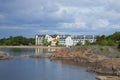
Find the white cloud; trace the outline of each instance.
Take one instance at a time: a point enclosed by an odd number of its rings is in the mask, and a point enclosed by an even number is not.
[[[109,28],[109,24],[110,24],[108,20],[100,19],[97,20],[92,23],[92,28],[95,29],[103,28],[106,29],[104,28]]]
[[[51,30],[41,30],[38,32],[45,33],[51,32]]]
[[[120,19],[120,13],[114,10],[109,10],[111,11],[107,11],[103,13],[105,18],[112,20]]]
[[[69,28],[74,29],[85,29],[86,27],[86,23],[84,22],[75,22],[73,23],[61,23],[60,28],[64,28],[71,29]]]
[[[116,29],[120,30],[120,24],[118,25],[112,25],[112,28],[115,29]]]
[[[71,0],[53,0],[59,3],[64,6],[70,6],[83,7],[88,6],[86,7],[91,7],[96,6],[105,5],[107,1],[107,0],[102,1],[100,0],[75,0],[77,1]]]
[[[63,31],[55,30],[49,30],[45,29],[47,30],[39,30],[38,33],[43,34],[67,34]]]
[[[75,0],[77,1],[71,0],[20,0],[2,1],[0,0],[0,30],[5,29],[20,29],[18,30],[27,29],[44,30],[40,32],[42,32],[49,33],[54,32],[66,33],[66,28],[69,34],[71,31],[71,33],[88,32],[92,32],[93,30],[97,32],[97,30],[101,30],[98,33],[101,32],[101,33],[105,31],[105,29],[110,30],[114,32],[115,30],[120,29],[118,23],[119,25],[120,17],[120,0]],[[5,26],[2,25],[7,25]]]

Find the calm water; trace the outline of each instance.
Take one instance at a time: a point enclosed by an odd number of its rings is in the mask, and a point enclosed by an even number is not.
[[[46,54],[51,53],[55,51],[55,49],[42,49],[38,48],[34,49],[26,48],[0,48],[0,51],[3,51],[10,54],[11,55],[15,56],[19,56],[25,54]]]
[[[86,67],[81,66],[76,64],[77,63],[71,63],[71,62],[69,63],[61,61],[51,61],[48,59],[41,59],[25,58],[17,58],[10,60],[0,61],[0,80],[94,80],[94,79],[96,75],[97,74],[91,73],[86,72]],[[43,49],[38,50],[32,49],[2,49],[4,48],[0,49],[0,51],[3,51],[8,52],[12,55],[19,56],[17,55],[28,54],[46,54],[52,52],[48,50],[41,50]]]

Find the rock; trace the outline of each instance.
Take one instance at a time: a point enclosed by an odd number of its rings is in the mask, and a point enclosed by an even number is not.
[[[29,55],[21,55],[18,57],[23,58],[29,58],[31,56]]]
[[[89,51],[90,53],[89,48],[85,47],[76,47],[72,48],[62,48],[58,50],[52,54],[51,55],[50,57],[53,59],[70,59],[76,62],[92,62],[93,63],[97,61],[101,61],[102,60],[107,59],[107,57],[99,55],[89,53]]]
[[[50,58],[52,60],[67,60],[71,61],[69,60],[79,63],[91,63],[87,65],[90,67],[86,70],[89,72],[95,72],[99,74],[108,75],[119,75],[120,77],[120,70],[117,69],[120,69],[120,58],[109,58],[103,55],[99,55],[97,54],[91,53],[92,49],[87,47],[82,46],[84,47],[80,47],[66,48],[62,48],[56,51],[52,54],[49,54],[35,55],[28,56],[26,55],[21,56],[24,57],[39,58]]]
[[[120,80],[120,77],[114,76],[98,76],[94,79],[97,80]]]
[[[0,50],[0,55],[7,55],[9,54],[1,51]]]
[[[0,51],[0,60],[7,60],[13,58],[12,56],[11,56],[7,53]]]
[[[103,61],[99,64],[101,64],[101,66],[112,69],[112,68],[116,69],[119,68],[120,70],[120,58],[110,58],[112,59],[107,59]]]
[[[108,79],[104,76],[98,76],[94,79],[97,80],[106,80]]]
[[[90,65],[89,68],[86,70],[90,72],[95,72],[99,74],[106,75],[111,75],[120,76],[120,59],[118,58],[111,58],[113,59],[109,58],[108,59],[102,60],[98,62],[92,63],[91,67]]]

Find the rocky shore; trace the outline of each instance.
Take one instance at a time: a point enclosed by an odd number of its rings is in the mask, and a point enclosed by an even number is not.
[[[56,51],[55,53],[46,55],[32,55],[29,57],[36,58],[50,58],[52,60],[68,60],[72,61],[70,60],[77,62],[78,64],[81,63],[88,63],[88,69],[86,71],[90,72],[94,72],[99,74],[106,75],[115,76],[113,77],[118,76],[120,76],[120,58],[111,58],[103,55],[99,55],[95,53],[94,55],[93,50],[90,50],[93,48],[83,47],[75,47],[73,48],[62,48]],[[104,80],[104,79],[95,79],[98,80]],[[106,79],[105,80],[109,80],[110,79]]]
[[[120,55],[120,52],[115,51],[112,49],[108,47],[101,48],[99,49],[95,47],[91,47],[81,46],[83,47],[79,47],[65,48],[58,48],[55,52],[51,54],[47,54],[33,55],[22,55],[18,57],[23,58],[49,58],[51,60],[63,60],[77,62],[78,64],[81,63],[87,63],[88,68],[87,69],[86,71],[90,72],[94,72],[98,74],[104,75],[106,76],[97,76],[95,80],[120,80],[120,78],[117,76],[120,76],[120,58],[117,58],[104,55],[101,55],[103,51],[104,52],[108,52],[108,54],[116,54],[113,52],[116,52],[118,56],[119,53]],[[3,52],[0,52],[0,60],[4,60],[14,58],[9,55]],[[98,55],[97,53],[98,51]]]
[[[120,80],[120,77],[114,76],[98,76],[94,79],[97,80]]]
[[[0,60],[7,60],[13,58],[13,57],[8,54],[4,52],[0,51]]]
[[[30,57],[35,58],[49,58],[54,60],[57,59],[63,60],[63,59],[67,60],[70,59],[77,62],[88,62],[93,63],[97,61],[100,61],[108,58],[105,56],[93,54],[88,53],[90,52],[89,49],[88,49],[85,47],[81,47],[79,48],[73,48],[75,49],[69,48],[63,48],[59,49],[55,52],[51,54],[46,54],[34,55],[30,55]]]

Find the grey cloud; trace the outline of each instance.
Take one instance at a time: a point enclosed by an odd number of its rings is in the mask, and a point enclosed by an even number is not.
[[[60,30],[60,27],[63,27],[59,24],[65,24],[63,23],[69,24],[73,24],[71,25],[65,25],[65,26],[67,29],[68,33],[75,33],[84,32],[82,33],[88,32],[92,33],[90,32],[100,33],[97,29],[101,30],[103,29],[97,26],[98,25],[99,25],[98,23],[96,24],[95,21],[103,20],[102,24],[103,23],[108,23],[104,21],[108,21],[110,24],[106,28],[112,32],[112,27],[114,27],[111,25],[119,25],[120,17],[120,8],[119,10],[120,5],[120,1],[118,0],[75,0],[77,1],[73,0],[0,0],[0,26],[2,30],[2,26],[8,26],[3,28],[11,27],[15,29],[16,29],[19,27],[24,29],[29,28],[36,30],[34,33],[36,32],[37,33],[39,29],[44,31],[45,30],[54,30],[54,32],[59,31],[64,33],[66,30],[62,28]],[[86,26],[84,27],[80,27],[81,25]],[[114,31],[115,31],[118,26],[113,30]],[[76,24],[78,28],[75,28]],[[105,32],[106,30],[102,31]],[[95,27],[94,28],[94,29],[91,28]],[[80,24],[81,23],[83,24]],[[13,26],[15,27],[12,27]],[[70,27],[72,28],[69,28]]]
[[[57,0],[58,2],[65,6],[70,6],[83,7],[93,7],[97,6],[106,5],[107,4],[107,0],[101,1],[103,0],[75,0],[77,1],[71,0]]]

